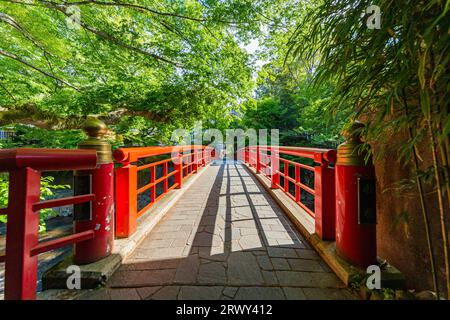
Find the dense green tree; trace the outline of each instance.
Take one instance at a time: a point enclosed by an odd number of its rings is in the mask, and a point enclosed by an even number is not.
[[[78,128],[85,116],[91,114],[98,115],[126,136],[131,129],[153,132],[147,139],[160,140],[166,138],[165,133],[171,128],[191,126],[194,121],[209,118],[209,114],[220,114],[222,119],[231,117],[230,110],[251,93],[252,84],[250,56],[240,46],[259,30],[260,11],[270,6],[270,2],[236,1],[89,1],[36,1],[2,0],[0,4],[0,29],[2,33],[0,40],[0,125],[18,122],[31,124],[50,129],[61,128]],[[140,117],[146,128],[127,128],[122,124],[130,117]],[[79,24],[71,21],[79,18]]]

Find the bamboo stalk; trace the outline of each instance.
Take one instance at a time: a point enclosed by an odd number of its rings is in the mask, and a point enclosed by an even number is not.
[[[422,182],[418,173],[419,171],[419,167],[418,152],[415,144],[413,147],[413,162],[415,170],[416,179],[416,183],[419,195],[420,202],[423,222],[425,230],[425,234],[427,241],[428,253],[430,262],[431,272],[434,290],[439,301],[440,295],[436,271],[435,259],[433,251],[433,244],[429,224],[429,220],[426,207],[423,186]],[[404,89],[402,96],[405,108],[405,112],[408,117],[408,106]],[[409,138],[412,142],[413,136],[413,131],[410,125],[408,125],[408,130]]]
[[[450,299],[450,270],[449,261],[447,232],[443,199],[441,181],[437,156],[437,153],[435,137],[432,126],[431,112],[428,117],[428,126],[430,138],[432,155],[435,178],[437,186],[437,192],[439,209],[440,221],[441,232],[443,240],[444,259],[445,269],[446,283],[447,295],[447,299]]]

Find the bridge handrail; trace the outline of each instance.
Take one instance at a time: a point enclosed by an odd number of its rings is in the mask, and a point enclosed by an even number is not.
[[[120,163],[131,162],[135,162],[140,159],[155,156],[162,155],[174,152],[183,152],[193,150],[202,150],[206,148],[205,146],[198,146],[195,145],[191,146],[163,146],[141,147],[121,148],[114,150],[114,157],[115,161]]]
[[[257,174],[261,174],[271,181],[271,188],[281,190],[315,220],[315,231],[323,239],[333,240],[335,236],[334,227],[335,222],[334,191],[335,186],[334,169],[329,166],[336,162],[336,150],[331,149],[327,149],[281,146],[277,147],[265,146],[250,146],[239,150],[239,158],[244,162],[255,169]],[[301,181],[301,170],[305,169],[314,173],[314,188],[309,187]],[[311,159],[319,166],[311,166],[281,157],[282,154]],[[308,193],[314,197],[314,211],[301,201],[301,192],[302,190]],[[289,169],[290,165],[294,167],[294,177],[290,176]],[[289,190],[289,185],[291,182],[294,186],[294,195]],[[284,165],[280,171],[280,163]],[[283,181],[283,185],[281,185],[280,176]]]
[[[97,162],[97,154],[95,150],[36,149],[29,148],[22,149],[8,149],[0,150],[0,172],[9,172],[9,196],[7,208],[0,208],[0,214],[8,217],[6,240],[6,254],[0,257],[0,262],[5,262],[5,299],[12,300],[25,299],[36,299],[37,273],[38,264],[37,255],[44,252],[52,250],[71,244],[94,238],[94,231],[90,230],[43,242],[39,242],[39,209],[52,208],[67,205],[95,201],[95,194],[89,194],[50,200],[40,202],[40,180],[42,171],[79,170],[95,169]]]
[[[123,165],[116,169],[115,180],[116,178],[116,236],[121,238],[128,237],[136,231],[137,227],[137,219],[144,214],[156,203],[164,197],[167,193],[173,189],[178,189],[182,187],[183,180],[192,174],[197,172],[200,167],[204,166],[210,162],[212,158],[213,148],[199,145],[194,145],[190,146],[160,146],[150,147],[120,148],[115,150],[113,155],[116,162]],[[146,169],[150,169],[150,181],[142,186],[138,187],[138,173]],[[142,208],[138,210],[138,196],[145,192],[150,192],[150,201]],[[172,156],[167,159],[159,160],[144,164],[137,164],[139,160],[163,155]],[[162,165],[163,171],[162,177],[156,178],[156,168]],[[163,189],[161,194],[157,195],[156,189],[159,184],[162,184]],[[169,187],[169,178],[173,176],[174,180],[173,185]],[[169,164],[173,162],[173,170],[169,171]],[[176,158],[178,161],[172,161]]]
[[[336,161],[336,150],[332,149],[326,149],[303,147],[298,147],[280,146],[275,148],[277,148],[281,154],[282,153],[294,156],[312,159],[317,163],[321,163],[326,162],[334,164]],[[259,146],[259,150],[264,151],[271,151],[272,146]],[[248,147],[252,150],[258,148],[255,146]]]

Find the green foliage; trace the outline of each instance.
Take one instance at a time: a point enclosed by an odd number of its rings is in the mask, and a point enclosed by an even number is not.
[[[87,115],[97,115],[110,126],[118,125],[124,144],[159,143],[168,139],[171,128],[190,128],[194,121],[217,118],[229,123],[234,120],[230,110],[237,108],[239,102],[250,95],[253,85],[250,56],[239,46],[259,32],[260,13],[273,6],[270,2],[236,1],[153,1],[115,1],[113,6],[110,1],[44,1],[17,1],[0,2],[0,98],[0,125],[16,123],[32,124],[45,129],[78,129]],[[132,128],[124,129],[125,119],[140,117],[137,130],[144,133],[144,139],[128,133]],[[72,29],[67,22],[69,8],[80,8],[81,25]]]
[[[418,192],[427,243],[434,289],[439,294],[439,287],[436,275],[439,268],[434,266],[434,250],[429,226],[439,223],[444,257],[435,261],[444,261],[446,296],[450,298],[450,254],[447,225],[450,200],[450,181],[449,98],[448,94],[450,86],[448,71],[450,59],[450,21],[449,17],[450,1],[416,1],[364,0],[360,1],[346,0],[336,1],[324,0],[316,2],[299,23],[289,45],[290,59],[294,62],[305,58],[316,57],[317,63],[313,76],[316,87],[332,81],[336,84],[330,100],[330,111],[335,114],[344,112],[350,121],[361,119],[367,126],[362,134],[366,140],[365,150],[369,144],[374,145],[375,159],[382,159],[388,154],[395,154],[404,166],[414,168],[415,181],[411,181]],[[372,4],[378,5],[382,12],[381,29],[369,29],[366,24],[367,15],[360,16]],[[425,203],[425,194],[422,184],[428,182],[435,196],[435,204]],[[426,211],[437,206],[438,215]]]
[[[330,102],[331,112],[346,112],[351,120],[363,116],[368,126],[366,133],[368,139],[389,145],[393,149],[400,150],[399,155],[407,160],[411,159],[413,147],[422,141],[431,125],[435,131],[438,140],[448,139],[445,129],[448,125],[448,94],[449,78],[445,71],[450,60],[450,54],[448,44],[450,40],[448,15],[449,1],[432,1],[428,4],[411,1],[361,1],[345,0],[337,2],[325,0],[317,3],[299,24],[290,42],[290,57],[295,61],[302,57],[315,56],[318,60],[314,78],[316,85],[328,83],[331,79],[335,81],[336,86]],[[366,25],[367,16],[361,19],[361,14],[370,4],[377,4],[382,10],[382,24],[380,30],[371,30]],[[407,142],[398,138],[398,144],[393,145],[390,137],[413,128],[413,137]]]
[[[53,185],[54,177],[51,176],[41,177],[40,199],[45,200],[49,198],[54,196],[54,191],[60,189],[66,189],[71,187],[68,185]],[[3,208],[7,207],[8,203],[9,183],[8,176],[4,174],[0,174],[0,207]],[[52,217],[56,216],[57,214],[54,210],[50,209],[41,209],[39,216],[39,233],[46,233],[46,227],[45,220]],[[7,215],[0,215],[0,222],[7,223]]]
[[[85,134],[80,130],[48,130],[26,125],[16,125],[12,126],[8,126],[9,129],[13,129],[15,133],[14,137],[8,140],[4,140],[0,141],[0,148],[17,148],[21,147],[34,148],[56,148],[71,149],[76,148],[78,143],[82,140],[86,138]]]

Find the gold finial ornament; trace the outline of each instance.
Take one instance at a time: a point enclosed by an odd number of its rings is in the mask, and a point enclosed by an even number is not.
[[[86,121],[83,126],[83,130],[85,131],[89,138],[79,143],[78,146],[79,149],[89,149],[97,151],[97,164],[104,164],[113,162],[112,152],[111,149],[111,145],[104,139],[104,135],[107,133],[108,129],[105,123],[98,119],[93,117],[89,117]]]
[[[338,146],[337,151],[337,165],[356,166],[363,166],[367,165],[365,161],[365,157],[367,153],[360,148],[363,143],[361,139],[361,134],[366,125],[358,121],[355,121],[348,129],[343,132],[343,135],[347,141]]]

